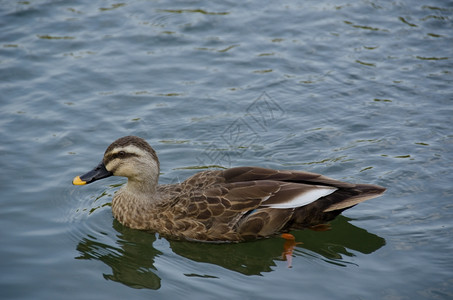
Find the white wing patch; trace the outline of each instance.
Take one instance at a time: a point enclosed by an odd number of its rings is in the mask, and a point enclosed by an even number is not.
[[[272,208],[283,209],[300,207],[312,203],[320,198],[331,194],[338,189],[333,187],[319,186],[314,186],[314,188],[304,192],[291,199],[288,199],[287,202],[267,205],[264,202],[264,205]]]

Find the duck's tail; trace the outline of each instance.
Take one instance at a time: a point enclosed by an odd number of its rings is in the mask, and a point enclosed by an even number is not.
[[[288,228],[305,228],[329,222],[345,210],[354,206],[361,202],[377,197],[383,194],[386,189],[378,185],[366,184],[357,184],[353,186],[345,188],[340,188],[332,194],[325,196],[310,204],[299,208],[295,210],[292,218],[288,223]]]
[[[338,201],[328,206],[323,212],[328,212],[338,210],[344,210],[353,206],[359,203],[370,199],[375,198],[381,195],[385,192],[386,188],[377,185],[367,184],[356,184],[354,188],[347,189],[350,196],[342,197],[338,197]]]

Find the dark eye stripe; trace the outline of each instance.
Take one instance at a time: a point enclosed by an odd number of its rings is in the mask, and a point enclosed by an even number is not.
[[[131,157],[138,157],[139,155],[134,153],[130,153],[121,151],[116,153],[106,155],[104,158],[104,163],[105,165],[109,162],[117,158],[123,159]]]

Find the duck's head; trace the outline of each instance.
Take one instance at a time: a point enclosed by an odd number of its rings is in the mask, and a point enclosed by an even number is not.
[[[91,183],[97,180],[112,176],[120,176],[127,177],[130,182],[139,182],[143,183],[148,182],[152,185],[157,185],[157,181],[159,173],[159,161],[155,151],[144,139],[134,136],[128,136],[117,139],[109,146],[105,152],[101,163],[92,170],[85,174],[74,178],[73,185],[83,185]]]

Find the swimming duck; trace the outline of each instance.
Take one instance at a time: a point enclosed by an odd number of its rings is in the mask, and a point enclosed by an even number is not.
[[[114,141],[106,150],[100,164],[91,171],[73,179],[73,185],[84,185],[111,176],[120,176],[127,177],[128,181],[113,197],[112,210],[114,217],[125,226],[136,229],[153,231],[172,238],[188,240],[222,242],[236,242],[266,237],[291,230],[305,228],[327,223],[332,220],[343,211],[361,202],[379,196],[386,190],[382,186],[367,184],[353,184],[335,180],[318,174],[300,171],[276,170],[257,167],[238,167],[222,170],[208,170],[196,174],[181,183],[173,184],[159,185],[158,180],[160,169],[159,161],[155,151],[144,139],[134,136],[126,136]]]

